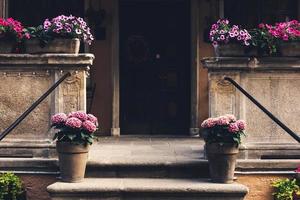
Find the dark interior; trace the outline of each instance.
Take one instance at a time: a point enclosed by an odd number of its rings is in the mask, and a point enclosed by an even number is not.
[[[188,133],[190,118],[190,5],[188,0],[137,1],[133,0],[120,0],[120,7],[120,100],[121,118],[120,122],[121,134],[162,134],[183,135]]]

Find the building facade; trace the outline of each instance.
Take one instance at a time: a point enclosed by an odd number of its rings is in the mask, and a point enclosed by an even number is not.
[[[233,0],[178,0],[174,1],[164,0],[99,0],[81,1],[77,0],[57,1],[46,1],[29,0],[25,1],[9,0],[1,0],[2,16],[11,16],[27,23],[26,25],[36,25],[42,23],[43,19],[52,17],[61,14],[71,14],[85,17],[89,22],[94,32],[96,39],[92,46],[83,48],[82,51],[87,51],[95,54],[96,60],[91,70],[90,87],[90,100],[87,105],[90,111],[96,114],[101,119],[102,125],[99,133],[106,135],[147,134],[198,135],[200,122],[208,116],[208,82],[207,71],[202,66],[200,61],[203,57],[212,56],[213,52],[211,45],[207,40],[207,34],[211,24],[219,18],[225,17],[230,19],[235,23],[248,27],[252,27],[260,22],[267,22],[271,23],[282,20],[299,18],[299,0],[271,1],[272,0],[242,2]]]

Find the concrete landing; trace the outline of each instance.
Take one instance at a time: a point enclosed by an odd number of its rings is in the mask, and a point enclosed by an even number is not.
[[[190,161],[202,159],[204,158],[204,141],[199,138],[177,137],[123,137],[119,138],[107,137],[99,138],[98,142],[91,146],[89,161],[91,163],[101,162],[102,164],[119,163],[127,164],[133,163],[136,165],[141,164],[162,163],[166,164],[169,163]]]
[[[194,200],[198,199],[205,200],[243,200],[248,191],[247,187],[237,183],[231,184],[218,184],[207,182],[206,180],[196,179],[162,179],[140,178],[132,179],[134,178],[97,178],[88,178],[80,183],[67,183],[59,182],[49,185],[47,189],[53,200],[99,200],[151,200]]]

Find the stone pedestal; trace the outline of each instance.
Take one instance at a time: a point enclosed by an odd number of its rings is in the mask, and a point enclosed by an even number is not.
[[[242,157],[249,158],[253,158],[266,156],[270,158],[273,156],[286,155],[288,150],[291,155],[298,156],[300,147],[298,143],[282,129],[241,93],[230,83],[222,79],[227,76],[233,79],[264,106],[295,132],[300,134],[300,127],[299,123],[300,113],[300,58],[275,57],[255,58],[242,57],[238,58],[232,57],[221,57],[217,58],[206,58],[201,61],[208,70],[209,78],[209,114],[212,117],[229,113],[236,115],[238,118],[246,120],[248,125],[247,130],[247,136],[244,140],[244,145],[242,148]]]
[[[0,120],[0,131],[3,131],[12,123],[62,76],[68,71],[72,73],[72,76],[68,78],[54,91],[17,127],[0,143],[0,158],[2,154],[9,154],[6,156],[12,156],[18,154],[28,157],[35,156],[49,156],[48,148],[52,147],[52,140],[53,134],[50,128],[50,118],[52,114],[59,112],[67,112],[86,109],[86,70],[92,65],[94,57],[92,54],[80,54],[76,55],[70,54],[42,54],[38,55],[22,54],[0,54]]]

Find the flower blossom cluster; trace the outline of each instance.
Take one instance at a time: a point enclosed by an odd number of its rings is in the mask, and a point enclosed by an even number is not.
[[[300,38],[300,22],[299,22],[296,20],[292,20],[292,21],[276,23],[274,26],[266,24],[261,24],[260,23],[259,28],[266,28],[271,35],[276,38],[280,39],[284,41],[295,40],[299,40]]]
[[[300,173],[300,165],[295,171],[296,173]]]
[[[11,18],[3,19],[5,18],[0,18],[0,38],[5,38],[9,37],[17,40],[18,41],[22,39],[24,37],[23,32],[23,28],[24,28],[20,22]]]
[[[215,118],[209,118],[204,121],[203,122],[201,125],[202,128],[206,128],[207,129],[212,128],[218,126],[223,126],[228,127],[228,131],[231,133],[236,133],[242,131],[244,131],[246,128],[246,124],[244,120],[236,120],[235,116],[233,115],[228,114],[226,115]]]
[[[81,111],[77,111],[75,112],[71,112],[71,113],[67,115],[64,113],[59,113],[52,116],[51,119],[52,125],[58,127],[66,127],[74,129],[80,129],[85,131],[91,134],[97,130],[98,122],[97,118],[94,115],[90,114],[86,114],[85,112]]]
[[[212,25],[210,31],[209,36],[210,40],[214,46],[218,45],[219,44],[226,44],[230,42],[234,42],[242,44],[246,46],[250,46],[251,36],[249,33],[246,29],[242,29],[237,25],[230,26],[229,20],[225,19],[219,19],[216,23]]]
[[[82,40],[90,45],[94,39],[93,35],[91,33],[90,29],[85,21],[81,17],[77,17],[70,15],[71,16],[60,15],[50,20],[46,19],[43,24],[43,27],[46,33],[52,33],[57,36],[69,38],[78,38]]]

